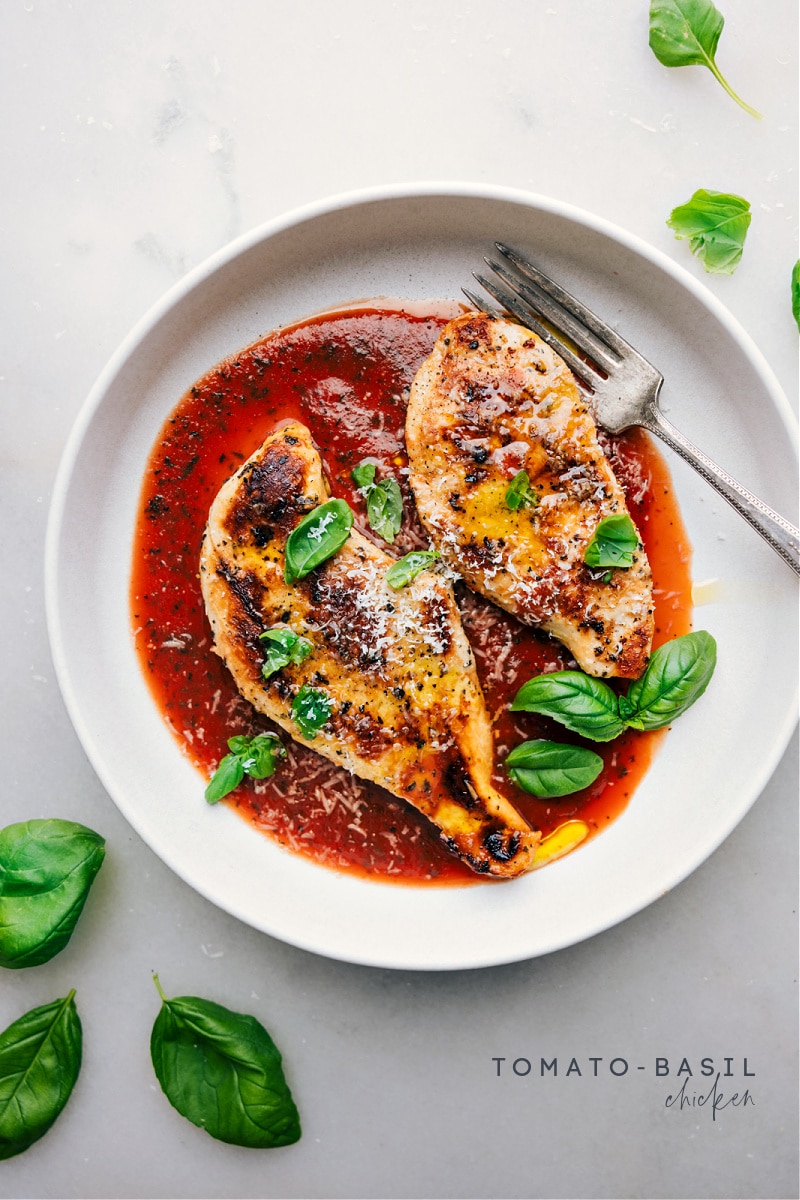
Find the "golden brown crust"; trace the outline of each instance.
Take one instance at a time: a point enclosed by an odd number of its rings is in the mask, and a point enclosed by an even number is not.
[[[628,512],[625,497],[598,442],[594,422],[566,365],[539,337],[516,324],[472,312],[445,326],[429,359],[421,366],[411,390],[406,427],[411,482],[420,516],[439,552],[470,586],[529,624],[540,626],[566,644],[583,670],[595,675],[638,677],[647,663],[653,632],[652,578],[641,542],[629,569],[591,571],[583,561],[586,547],[602,517]],[[536,505],[510,509],[504,500],[511,478],[524,468],[536,493]]]
[[[306,428],[295,421],[276,431],[221,490],[211,509],[201,559],[201,583],[217,651],[227,664],[242,695],[301,742],[364,778],[371,779],[415,806],[438,826],[445,844],[480,873],[510,877],[530,868],[539,837],[491,784],[493,746],[490,722],[449,582],[430,570],[397,592],[384,581],[393,560],[354,528],[341,551],[290,587],[283,578],[285,540],[304,514],[329,497],[318,456]],[[258,634],[279,624],[311,640],[314,652],[302,664],[287,666],[266,680],[260,674],[265,652]],[[304,683],[323,689],[335,702],[331,718],[312,740],[304,738],[291,714],[292,700]]]

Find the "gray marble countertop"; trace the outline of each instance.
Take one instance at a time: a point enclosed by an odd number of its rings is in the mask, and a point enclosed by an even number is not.
[[[4,620],[2,825],[31,816],[69,816],[103,832],[109,855],[68,949],[44,967],[2,974],[0,1026],[75,986],[84,1027],[84,1067],[67,1108],[44,1139],[0,1168],[0,1196],[16,1197],[791,1197],[797,1194],[797,739],[746,818],[703,866],[655,905],[589,941],[532,961],[488,969],[437,974],[374,969],[328,960],[272,940],[217,909],[177,878],[131,830],[99,783],[69,722],[51,664],[44,613],[43,546],[53,480],[69,429],[96,376],[128,330],[174,282],[236,235],[299,205],[358,187],[423,180],[490,182],[547,194],[613,221],[682,263],[731,311],[763,352],[797,412],[797,333],[789,303],[789,273],[797,257],[797,11],[791,0],[725,0],[719,63],[735,87],[765,115],[759,122],[742,111],[701,67],[667,71],[649,51],[645,0],[407,0],[202,0],[111,0],[8,0],[0,18],[6,168],[0,207],[3,251],[2,486],[6,555],[0,590]],[[147,1043],[158,1005],[150,975],[156,969],[172,993],[198,994],[260,1016],[280,1045],[303,1119],[303,1138],[293,1147],[267,1152],[224,1146],[185,1121],[166,1103],[152,1072]],[[740,193],[751,201],[754,217],[742,264],[733,276],[708,276],[664,224],[669,211],[700,186]],[[728,1088],[752,1095],[745,1107],[665,1107],[683,1057],[694,1064],[693,1090],[709,1091],[697,1064],[712,1056]],[[526,1057],[537,1067],[524,1077],[507,1066]],[[560,1062],[559,1076],[537,1070],[541,1058]],[[671,1062],[671,1078],[656,1074],[658,1057]]]

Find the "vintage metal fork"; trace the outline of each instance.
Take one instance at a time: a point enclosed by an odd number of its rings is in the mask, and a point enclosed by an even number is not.
[[[476,272],[473,277],[506,311],[542,337],[565,360],[582,385],[592,393],[590,404],[598,423],[613,434],[637,425],[656,435],[685,460],[745,518],[796,573],[800,576],[800,531],[715,464],[672,425],[658,408],[658,397],[664,379],[659,371],[594,313],[514,250],[499,242],[495,243],[500,259],[484,259],[496,277],[494,281]],[[502,315],[493,305],[465,288],[464,293],[477,308],[494,316]]]

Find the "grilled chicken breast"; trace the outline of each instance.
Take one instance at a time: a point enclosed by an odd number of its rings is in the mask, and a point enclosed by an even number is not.
[[[627,512],[625,497],[597,440],[595,424],[566,365],[538,336],[515,323],[472,312],[455,319],[443,329],[432,353],[419,370],[411,389],[406,428],[411,483],[420,517],[443,558],[471,587],[527,623],[542,628],[566,645],[583,671],[596,676],[638,677],[647,664],[653,633],[652,576],[641,541],[630,568],[592,570],[583,562],[586,549],[601,518]],[[512,478],[524,468],[531,484],[530,502],[512,509],[505,498]]]
[[[278,428],[220,491],[211,508],[201,556],[201,583],[216,649],[226,663],[242,695],[296,739],[363,778],[372,780],[416,807],[437,826],[446,845],[480,873],[512,877],[530,868],[540,836],[491,785],[493,750],[491,729],[473,659],[447,579],[427,569],[400,591],[390,588],[384,576],[394,560],[354,528],[341,550],[290,586],[284,580],[284,552],[288,536],[306,514],[329,498],[319,456],[304,425],[292,421]],[[313,645],[308,658],[263,678],[264,646],[258,635],[275,626],[297,633]],[[312,738],[305,737],[292,716],[292,702],[304,684],[325,692],[332,703],[331,716]]]

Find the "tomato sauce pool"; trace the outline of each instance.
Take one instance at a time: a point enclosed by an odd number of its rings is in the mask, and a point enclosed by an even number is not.
[[[388,306],[328,313],[272,334],[209,371],[182,398],[162,428],[147,465],[134,543],[131,607],[135,644],[154,698],[181,747],[198,768],[198,820],[204,816],[203,788],[234,735],[277,729],[241,698],[223,662],[215,655],[199,586],[198,561],[207,512],[221,484],[244,462],[279,421],[293,417],[307,424],[322,454],[332,493],[347,500],[362,523],[365,509],[349,473],[367,456],[399,481],[404,497],[404,525],[392,548],[398,555],[429,545],[416,516],[405,472],[404,421],[409,388],[418,368],[456,307],[398,308]],[[468,882],[477,877],[441,846],[435,829],[410,806],[373,784],[351,775],[282,734],[288,753],[272,778],[245,782],[225,801],[281,845],[333,868],[400,882]],[[575,666],[566,650],[457,584],[456,593],[493,724],[496,766],[494,782],[531,824],[547,833],[569,818],[581,818],[595,834],[621,814],[651,761],[660,733],[628,732],[607,746],[592,745],[604,758],[604,769],[591,788],[557,800],[535,798],[513,785],[501,767],[506,754],[517,742],[536,737],[581,742],[543,717],[507,711],[509,702],[522,683],[542,670]],[[655,586],[657,644],[688,631],[691,601],[690,550],[663,460],[645,434],[601,437],[650,556]]]

